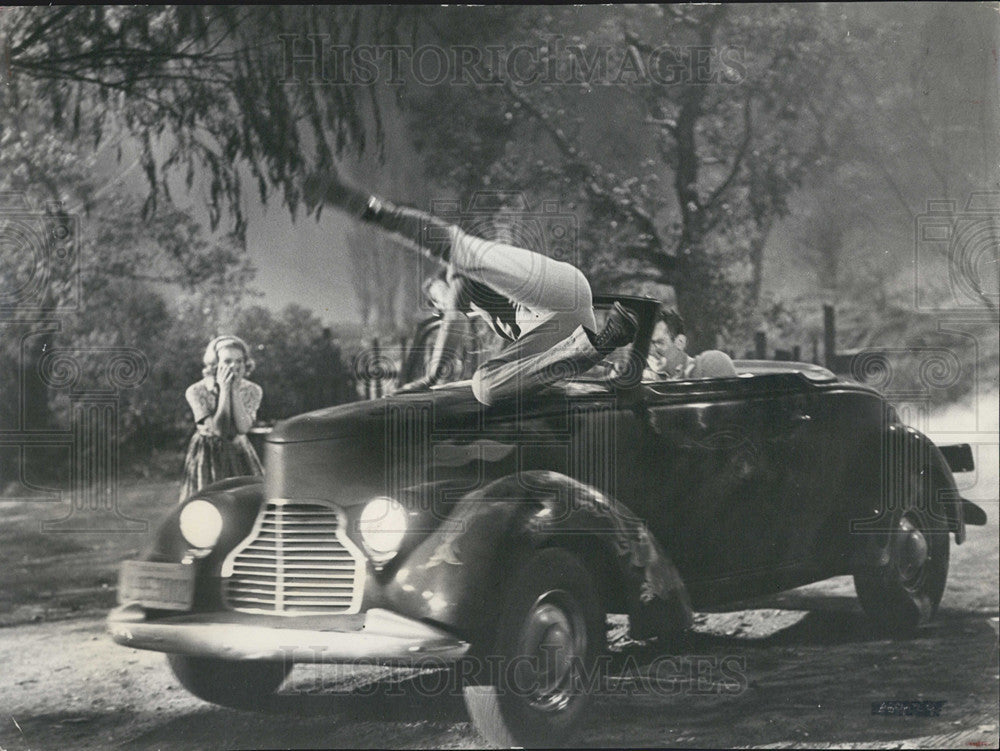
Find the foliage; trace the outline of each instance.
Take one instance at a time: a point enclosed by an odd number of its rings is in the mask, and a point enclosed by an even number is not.
[[[572,8],[524,8],[499,40],[512,47],[523,42],[543,51],[539,66],[564,70],[561,84],[468,87],[445,85],[412,95],[413,126],[431,175],[465,195],[496,186],[520,186],[537,199],[561,198],[584,215],[579,252],[581,263],[599,284],[620,286],[642,280],[673,284],[696,345],[707,345],[738,323],[741,299],[753,306],[759,294],[762,251],[773,221],[787,213],[789,196],[825,155],[819,127],[827,109],[836,106],[831,62],[838,52],[836,27],[816,9],[693,7],[620,8],[597,16],[594,23],[574,23]],[[680,61],[684,74],[664,85],[649,84],[656,71],[639,68],[629,78],[627,61]],[[453,43],[484,44],[499,41],[461,23],[462,12],[442,10]],[[587,68],[572,68],[573,60],[595,63],[608,50],[606,75],[591,82]],[[712,68],[700,71],[697,60],[702,53],[712,56]]]
[[[793,317],[784,341],[805,344],[822,335],[821,302],[832,304],[837,309],[838,347],[842,350],[893,350],[894,389],[916,394],[928,392],[933,401],[951,400],[977,388],[992,388],[997,374],[996,300],[997,194],[985,195],[987,213],[976,244],[964,248],[921,242],[921,224],[930,202],[954,202],[953,221],[963,217],[969,197],[990,186],[989,164],[995,163],[1000,143],[995,93],[985,84],[995,76],[995,67],[974,51],[992,43],[992,20],[985,8],[950,6],[879,7],[852,6],[837,8],[852,43],[843,43],[839,74],[842,107],[831,109],[823,124],[822,137],[829,153],[794,199],[794,209],[786,227],[792,246],[776,248],[771,260],[783,270],[769,284],[764,297],[780,300]],[[921,371],[928,351],[951,352],[962,364],[959,376],[945,388],[926,388]],[[981,277],[956,297],[956,262],[979,253]]]
[[[213,226],[228,205],[238,234],[244,227],[240,205],[239,163],[249,166],[263,201],[275,187],[294,213],[299,201],[299,180],[309,169],[333,169],[335,158],[383,144],[383,109],[376,88],[289,74],[282,45],[292,36],[301,47],[309,39],[335,45],[428,41],[450,46],[535,45],[545,66],[560,53],[553,39],[581,47],[585,58],[606,45],[620,71],[615,92],[591,96],[591,85],[443,85],[428,91],[410,86],[411,125],[431,176],[467,194],[476,187],[518,187],[537,197],[560,197],[580,204],[584,223],[606,231],[585,236],[580,263],[594,271],[632,257],[627,273],[673,284],[697,339],[732,323],[739,284],[724,262],[727,254],[759,267],[759,245],[773,218],[786,212],[786,199],[818,156],[818,143],[809,136],[821,112],[831,54],[830,26],[819,10],[674,6],[592,11],[589,28],[582,30],[574,9],[548,8],[113,8],[17,9],[4,15],[15,95],[26,80],[49,106],[52,119],[100,139],[114,116],[143,142],[143,165],[152,187],[147,210],[167,188],[169,172],[181,170],[189,189],[199,168],[208,168]],[[672,85],[638,86],[623,70],[621,56],[646,58],[664,44],[681,53],[692,79]],[[694,49],[729,49],[734,56],[706,81],[695,76]],[[607,130],[600,108],[612,105],[621,115]],[[153,158],[154,147],[167,150],[161,165]]]
[[[197,334],[197,347],[205,346],[202,331],[184,329],[185,320],[178,320],[164,293],[177,290],[208,305],[240,301],[254,272],[244,253],[231,237],[207,238],[191,215],[167,203],[146,220],[125,186],[112,182],[97,190],[101,175],[96,154],[43,131],[13,129],[8,121],[0,137],[0,189],[7,201],[0,211],[0,231],[5,239],[0,283],[7,309],[3,311],[3,334],[0,338],[0,368],[5,386],[0,392],[0,418],[9,429],[69,429],[73,394],[110,388],[118,394],[118,439],[126,445],[152,447],[176,436],[183,410],[183,388],[193,380],[179,351],[191,352],[190,334]],[[137,368],[135,386],[117,390],[109,379],[110,361],[121,353]],[[69,228],[63,241],[56,238],[59,226]],[[31,460],[45,464],[46,458],[34,453]],[[17,290],[33,292],[22,299]],[[37,280],[35,287],[22,283],[31,279]],[[24,228],[40,230],[25,236]]]
[[[867,37],[871,48],[898,51],[878,57],[876,67],[861,48],[845,46],[843,99],[845,107],[832,111],[824,124],[824,139],[838,159],[825,161],[799,204],[803,220],[796,224],[797,238],[803,248],[802,261],[815,275],[815,284],[827,298],[871,306],[878,315],[913,298],[914,227],[931,202],[953,201],[960,215],[970,195],[987,187],[992,179],[984,165],[994,161],[1000,141],[988,121],[997,119],[979,85],[993,73],[972,50],[982,47],[991,32],[978,24],[975,15],[986,9],[959,12],[952,8],[925,6],[917,13],[899,13],[897,9],[882,10],[890,22],[874,25],[870,9],[845,8],[845,24],[854,39]],[[919,258],[919,263],[947,275],[948,257]],[[996,302],[982,289],[976,305],[996,315]],[[946,302],[948,290],[921,290]],[[900,44],[911,35],[919,39],[911,48]],[[968,42],[958,51],[952,45],[956,38]]]
[[[371,143],[380,148],[383,135],[378,108],[366,122],[365,107],[370,92],[351,85],[312,86],[304,75],[300,86],[283,81],[282,34],[304,41],[309,34],[324,35],[333,44],[351,44],[376,38],[388,43],[401,41],[397,29],[406,28],[413,11],[403,8],[253,6],[241,8],[229,6],[69,6],[61,8],[8,8],[0,16],[0,37],[5,39],[8,106],[17,107],[19,101],[35,99],[47,105],[50,124],[98,144],[121,124],[142,143],[142,164],[151,189],[143,211],[149,216],[161,195],[169,195],[169,175],[177,174],[189,190],[203,168],[209,175],[210,215],[213,231],[227,209],[232,213],[234,231],[241,237],[246,229],[241,206],[240,165],[247,165],[263,201],[277,188],[293,213],[300,199],[296,181],[307,164],[328,166],[347,149],[363,150]],[[158,147],[167,150],[162,162],[153,155]]]
[[[208,181],[212,227],[228,212],[238,241],[243,235],[241,172],[250,175],[263,202],[277,192],[293,215],[299,206],[301,179],[312,170],[337,171],[345,157],[384,152],[388,119],[404,122],[432,185],[466,199],[479,189],[523,190],[532,205],[555,198],[575,213],[581,227],[578,260],[598,286],[670,283],[689,323],[693,348],[743,339],[761,319],[765,250],[782,224],[802,218],[800,256],[820,276],[814,290],[885,310],[898,304],[894,280],[909,233],[880,259],[878,243],[857,240],[863,222],[889,235],[907,233],[927,197],[963,198],[969,187],[987,185],[996,152],[995,121],[990,98],[978,97],[980,78],[966,74],[968,57],[954,61],[956,11],[941,7],[875,9],[827,3],[807,6],[449,7],[81,7],[5,9],[0,15],[0,35],[5,41],[3,104],[21,133],[64,129],[97,145],[125,130],[142,145],[141,162],[152,190],[143,208],[148,218],[174,185]],[[438,44],[448,49],[513,50],[522,44],[538,54],[538,67],[574,73],[562,82],[454,82],[428,87],[408,76],[402,84],[318,79],[311,60],[287,61],[288,41],[304,57],[315,45],[405,44]],[[665,85],[646,85],[653,54],[663,48],[684,76]],[[428,197],[419,176],[397,189],[394,198]],[[201,267],[182,251],[173,273],[197,277]],[[23,167],[23,182],[44,184],[46,170]],[[698,74],[698,50],[709,50],[708,79]],[[966,13],[963,34],[972,33],[983,8]],[[368,301],[378,318],[395,317],[395,311],[376,312],[383,298]],[[956,90],[928,104],[927,90]],[[594,64],[602,50],[610,50],[606,68]],[[906,212],[884,220],[893,202]],[[364,252],[356,254],[355,272],[364,272]],[[19,114],[30,100],[34,115]]]
[[[353,376],[338,340],[313,312],[299,305],[289,304],[277,317],[264,307],[252,306],[240,312],[235,321],[234,331],[251,346],[257,367],[250,378],[263,387],[264,397],[257,419],[270,422],[297,414],[354,400],[356,396]]]

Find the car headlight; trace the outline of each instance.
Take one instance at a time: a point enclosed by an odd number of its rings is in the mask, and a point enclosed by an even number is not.
[[[378,497],[369,502],[362,511],[358,524],[359,531],[365,544],[377,558],[393,554],[398,550],[407,529],[407,512],[400,503],[390,498]]]
[[[212,503],[202,500],[195,500],[188,503],[181,512],[179,519],[180,530],[187,542],[195,548],[204,549],[212,548],[218,540],[222,530],[223,520],[219,511]]]

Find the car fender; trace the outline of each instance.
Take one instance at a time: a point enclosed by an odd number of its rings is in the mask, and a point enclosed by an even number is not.
[[[596,576],[608,611],[629,613],[634,637],[639,638],[680,630],[692,624],[690,600],[677,569],[644,524],[619,503],[595,489],[557,472],[538,470],[510,474],[463,496],[436,530],[425,538],[392,572],[382,591],[389,604],[403,614],[435,622],[472,638],[490,633],[500,609],[499,595],[506,580],[530,551],[549,546],[563,547],[576,553]]]
[[[217,508],[222,516],[222,531],[212,552],[198,561],[200,577],[218,577],[225,556],[250,534],[264,499],[264,483],[261,477],[246,476],[231,478],[206,486],[172,508],[160,522],[150,544],[139,556],[139,560],[175,563],[183,560],[191,547],[181,534],[179,520],[181,512],[190,501],[197,500],[209,501]]]
[[[926,476],[933,494],[931,514],[943,514],[949,531],[954,533],[956,543],[961,544],[966,538],[965,522],[978,523],[978,517],[985,514],[978,506],[962,498],[957,488],[951,468],[944,455],[931,439],[916,429],[900,425],[892,425],[887,428],[886,441],[890,449],[889,457],[897,471],[901,469],[905,471],[911,466],[919,467],[919,471]]]

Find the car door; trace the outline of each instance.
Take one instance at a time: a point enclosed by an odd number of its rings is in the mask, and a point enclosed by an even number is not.
[[[750,591],[755,583],[765,589],[780,569],[795,566],[800,548],[795,541],[795,526],[810,513],[808,499],[816,482],[806,459],[815,460],[808,398],[794,373],[750,378],[661,384],[652,388],[647,410],[649,464],[645,513],[656,536],[665,542],[690,587],[706,589],[713,599]]]

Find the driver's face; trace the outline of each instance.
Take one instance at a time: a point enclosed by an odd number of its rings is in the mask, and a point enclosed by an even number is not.
[[[649,356],[646,362],[650,368],[660,373],[675,374],[687,362],[688,357],[685,351],[686,345],[686,336],[680,333],[675,337],[671,336],[667,325],[659,320],[655,325],[651,339]]]
[[[679,349],[666,324],[659,320],[654,327],[650,343],[650,353],[658,357],[663,358],[672,350]]]

